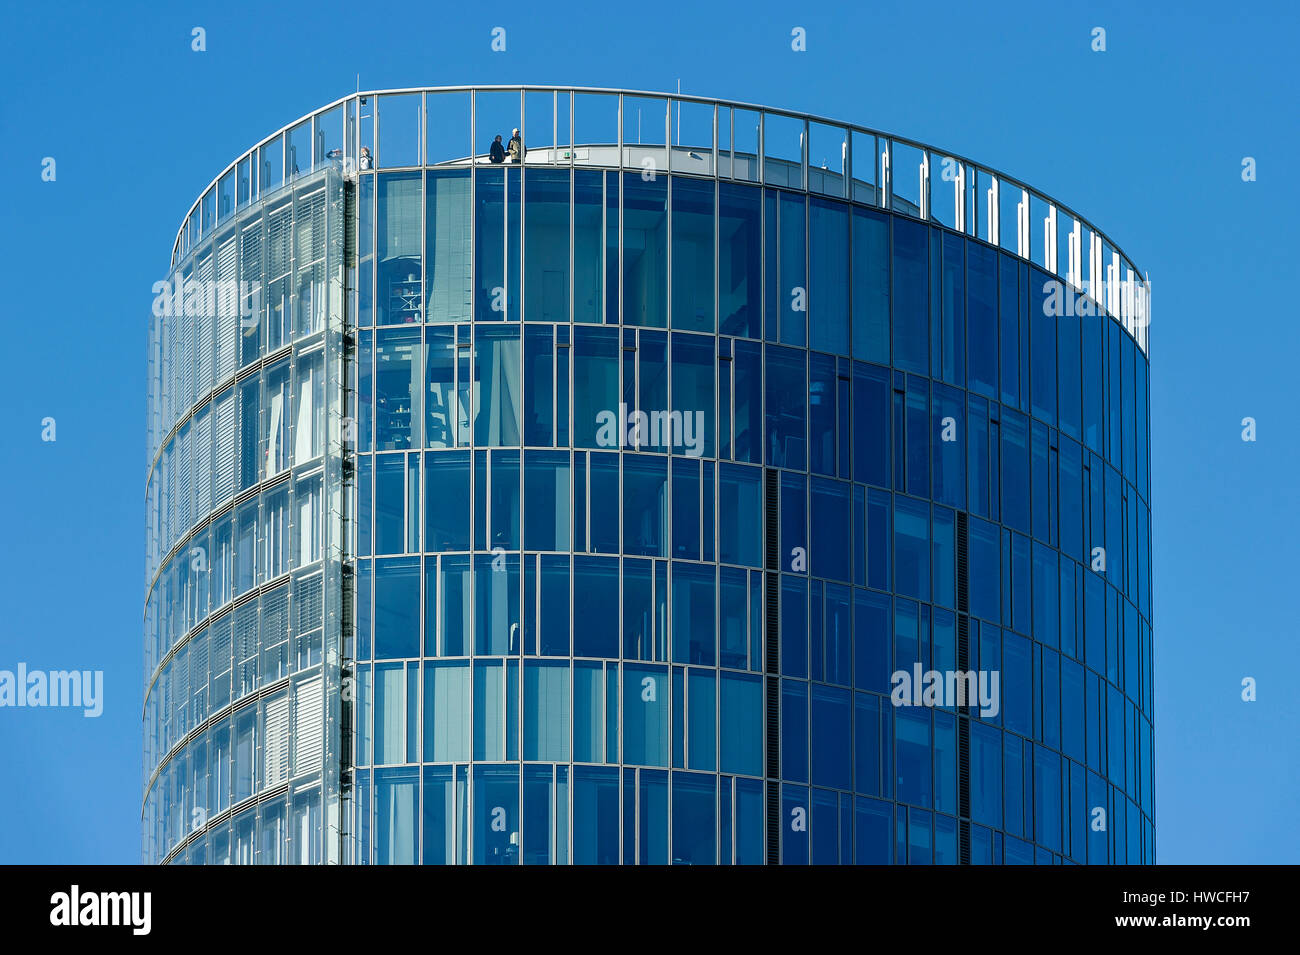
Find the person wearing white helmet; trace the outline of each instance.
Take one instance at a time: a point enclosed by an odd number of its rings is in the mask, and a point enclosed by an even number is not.
[[[519,128],[512,129],[512,137],[507,146],[507,152],[512,163],[522,163],[525,151],[520,134]]]

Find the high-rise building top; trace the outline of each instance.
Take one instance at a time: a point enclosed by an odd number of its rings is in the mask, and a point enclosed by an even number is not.
[[[475,87],[354,93],[278,131],[217,175],[182,223],[151,321],[146,554],[143,857],[149,862],[1147,862],[1154,861],[1148,423],[1149,288],[1116,244],[1057,202],[998,172],[918,143],[819,117],[684,95],[546,87]]]

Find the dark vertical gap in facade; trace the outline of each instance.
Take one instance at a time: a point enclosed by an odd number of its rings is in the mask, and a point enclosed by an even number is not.
[[[345,179],[343,185],[344,209],[344,228],[343,269],[348,285],[343,298],[343,352],[341,366],[340,400],[343,406],[345,428],[341,445],[343,491],[341,495],[342,591],[340,602],[340,632],[343,651],[340,669],[340,684],[344,691],[341,695],[339,725],[339,779],[342,799],[348,802],[352,785],[353,697],[349,680],[356,679],[351,657],[355,652],[355,566],[349,546],[354,518],[353,500],[356,466],[355,447],[349,440],[348,425],[355,426],[351,418],[354,383],[350,377],[355,359],[356,334],[353,327],[356,317],[351,310],[351,295],[356,289],[356,269],[358,214],[357,183]],[[345,831],[340,834],[343,845],[347,844],[347,821],[351,813],[345,809],[340,815]]]

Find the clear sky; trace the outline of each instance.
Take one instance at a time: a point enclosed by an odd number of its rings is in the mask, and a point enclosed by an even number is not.
[[[813,112],[927,141],[1018,177],[1076,209],[1119,243],[1152,280],[1152,442],[1158,859],[1162,862],[1300,862],[1296,590],[1298,449],[1294,281],[1300,213],[1296,4],[1280,2],[918,4],[913,0],[828,4],[729,3],[315,3],[75,4],[10,4],[0,40],[0,133],[9,192],[0,200],[3,450],[0,491],[8,515],[0,555],[0,667],[104,670],[104,715],[86,720],[79,710],[0,709],[0,862],[138,862],[141,753],[145,339],[153,283],[164,277],[179,219],[215,174],[260,137],[361,85],[365,88],[494,83],[575,84],[694,93]],[[507,51],[491,52],[491,30],[506,28]],[[191,51],[192,27],[205,28],[207,52]],[[807,51],[791,51],[793,27],[806,29]],[[1242,678],[1257,680],[1257,701],[1241,700]],[[1242,181],[1243,157],[1256,159],[1258,181]],[[1257,442],[1242,441],[1244,417],[1257,419]],[[43,157],[56,159],[56,181],[41,181]],[[1090,49],[1096,26],[1107,30],[1105,53]],[[41,441],[44,417],[56,419],[55,442]]]

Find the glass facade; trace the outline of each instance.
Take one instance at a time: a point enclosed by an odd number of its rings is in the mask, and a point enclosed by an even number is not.
[[[1109,240],[1050,200],[985,168],[871,131],[722,101],[608,91],[492,88],[356,94],[282,131],[233,164],[189,215],[173,251],[171,286],[231,278],[256,307],[215,294],[214,318],[155,317],[151,352],[144,855],[147,862],[560,863],[1090,863],[1154,861],[1146,286]],[[975,696],[922,695],[931,670],[953,687],[970,675]],[[488,146],[523,129],[518,161],[492,162]]]

